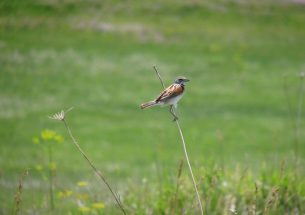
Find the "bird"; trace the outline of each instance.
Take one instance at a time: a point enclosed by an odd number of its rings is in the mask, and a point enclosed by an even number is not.
[[[185,89],[185,83],[189,81],[190,80],[182,76],[178,76],[175,80],[173,84],[172,84],[160,93],[158,97],[154,100],[141,104],[139,108],[144,109],[159,105],[163,106],[165,105],[169,105],[170,107],[169,111],[173,116],[174,117],[173,121],[179,120],[178,119],[178,118],[174,112],[173,107],[176,109],[177,108],[177,104],[182,97],[184,93]]]

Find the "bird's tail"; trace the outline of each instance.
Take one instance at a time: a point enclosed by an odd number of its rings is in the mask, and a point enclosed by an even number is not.
[[[140,105],[140,108],[143,109],[151,107],[157,105],[156,101],[151,101],[144,103]]]

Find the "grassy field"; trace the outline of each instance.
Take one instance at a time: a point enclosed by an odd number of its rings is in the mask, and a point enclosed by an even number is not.
[[[170,84],[178,75],[184,75],[191,80],[186,87],[187,93],[179,104],[178,113],[205,210],[210,214],[304,214],[305,196],[305,145],[303,91],[303,78],[299,75],[305,71],[305,5],[284,1],[269,1],[262,3],[251,1],[160,1],[107,1],[31,0],[25,1],[5,0],[0,3],[0,214],[121,214],[105,186],[101,184],[71,142],[62,124],[47,118],[54,113],[74,107],[68,114],[67,119],[77,140],[87,154],[104,174],[121,197],[128,214],[198,214],[198,208],[186,165],[183,169],[181,177],[177,179],[180,160],[184,157],[177,129],[171,118],[167,108],[157,108],[141,111],[138,105],[155,97],[162,88],[152,68],[157,66],[166,84]],[[65,141],[49,141],[40,134],[46,129],[54,131]],[[50,210],[49,173],[51,168],[53,177],[54,209]],[[18,184],[22,174],[28,168],[30,173],[21,181],[21,204],[17,204],[16,195]],[[52,164],[48,159],[48,147],[52,143]]]

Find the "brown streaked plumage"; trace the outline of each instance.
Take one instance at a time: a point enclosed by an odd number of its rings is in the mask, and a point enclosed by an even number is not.
[[[185,86],[185,82],[190,81],[186,78],[181,76],[175,80],[173,84],[168,87],[163,91],[162,91],[159,95],[155,100],[144,103],[140,105],[141,109],[143,109],[151,107],[158,105],[170,105],[170,111],[174,116],[176,121],[177,117],[173,112],[172,108],[173,106],[176,108],[178,102],[182,97],[184,92]]]
[[[162,92],[155,101],[157,102],[162,101],[165,99],[170,99],[168,98],[174,97],[184,92],[184,86],[179,84],[173,84],[171,85]]]

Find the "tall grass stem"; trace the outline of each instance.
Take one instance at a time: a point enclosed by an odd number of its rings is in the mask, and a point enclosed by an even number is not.
[[[171,206],[171,211],[170,209],[171,213],[169,214],[175,215],[176,213],[177,204],[178,198],[178,194],[180,182],[180,179],[183,167],[184,161],[185,160],[181,159],[179,166],[177,177],[176,188],[174,195],[174,197],[173,202]]]
[[[182,130],[180,126],[179,121],[177,118],[175,121],[179,132],[183,148],[183,149],[188,166],[189,170],[192,180],[194,188],[198,202],[199,207],[200,209],[201,215],[203,215],[204,214],[202,204],[200,198],[200,197],[196,183],[193,173],[192,168],[190,163],[189,158],[187,151],[185,142]],[[164,89],[165,89],[165,86],[163,81],[155,65],[154,67],[153,67]],[[175,112],[174,114],[176,115]]]
[[[20,207],[22,199],[21,200],[21,196],[23,191],[23,183],[25,178],[29,173],[29,169],[26,169],[22,174],[19,180],[18,186],[15,194],[14,200],[15,206],[14,204],[13,213],[11,214],[15,215],[19,214],[20,210],[21,212],[21,207]]]
[[[97,176],[104,182],[114,198],[118,206],[124,215],[126,215],[127,214],[120,200],[120,198],[114,191],[106,179],[102,174],[101,172],[97,170],[97,169],[93,163],[84,152],[74,137],[68,124],[64,117],[61,120],[64,124],[73,143],[77,148],[78,150],[82,155],[91,167]]]
[[[49,173],[49,193],[50,209],[53,210],[54,210],[55,207],[54,202],[54,197],[53,190],[54,192],[53,186],[54,186],[53,169],[52,170],[53,160],[52,149],[51,142],[48,146],[48,155],[49,163],[48,167]]]
[[[294,136],[294,145],[295,165],[295,172],[297,172],[299,156],[299,152],[300,132],[301,121],[303,104],[305,87],[304,80],[304,71],[299,74],[300,81],[299,82],[299,93],[298,104],[295,115],[294,113],[291,101],[290,102],[288,84],[288,78],[286,74],[284,77],[284,89],[288,105],[288,109],[292,127],[294,130],[293,134]]]
[[[304,75],[302,72],[300,75],[299,96],[298,107],[296,118],[296,123],[295,128],[296,128],[295,132],[296,140],[296,150],[295,148],[296,154],[296,163],[298,163],[298,160],[299,156],[298,156],[300,136],[300,130],[301,122],[302,110],[304,95]]]

